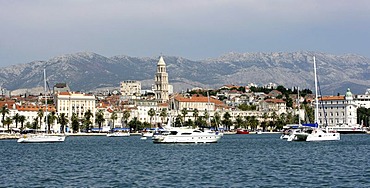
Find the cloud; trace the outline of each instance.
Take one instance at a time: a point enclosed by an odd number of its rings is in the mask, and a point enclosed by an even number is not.
[[[284,1],[264,0],[206,0],[202,1],[196,0],[179,1],[163,0],[103,0],[64,0],[0,1],[0,24],[0,60],[1,65],[24,63],[37,59],[46,59],[56,55],[81,51],[93,51],[108,56],[123,54],[138,56],[156,56],[162,52],[169,55],[179,55],[189,58],[203,58],[217,56],[230,51],[261,51],[312,50],[321,44],[323,50],[334,53],[350,52],[367,53],[363,43],[369,39],[366,33],[370,32],[370,1],[361,0],[355,1],[337,0],[339,1],[319,0],[308,1],[302,0],[288,0]],[[357,41],[359,48],[346,48],[347,43],[354,46],[352,41]],[[327,43],[313,42],[317,38]]]

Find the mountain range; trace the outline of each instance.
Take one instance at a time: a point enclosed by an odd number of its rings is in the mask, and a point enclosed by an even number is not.
[[[370,88],[370,59],[359,55],[352,54],[336,55],[319,52],[300,51],[300,52],[250,53],[238,53],[232,52],[216,58],[210,58],[202,60],[190,60],[182,57],[164,56],[169,76],[169,84],[173,85],[175,92],[196,87],[209,88],[217,88],[225,84],[244,85],[254,83],[261,86],[270,83],[274,83],[288,87],[296,87],[314,89],[313,60],[312,56],[316,56],[317,68],[321,91],[325,94],[344,94],[349,87],[354,94],[363,94],[367,88]],[[154,76],[156,72],[156,64],[160,58],[120,56],[107,57],[91,52],[80,52],[80,53],[61,55],[45,61],[37,61],[5,67],[0,69],[0,86],[10,91],[26,89],[43,88],[43,69],[46,69],[48,82],[51,86],[56,83],[67,83],[73,91],[88,91],[110,87],[119,88],[119,83],[124,80],[138,80],[142,82],[143,89],[149,89],[154,82]]]

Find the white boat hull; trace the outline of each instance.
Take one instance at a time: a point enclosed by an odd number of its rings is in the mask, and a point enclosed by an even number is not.
[[[168,135],[164,136],[160,135],[157,135],[153,137],[153,143],[216,143],[220,140],[222,136],[220,135],[212,135],[214,136],[208,135],[201,135],[191,136],[173,135]]]
[[[119,132],[115,132],[113,133],[109,133],[105,136],[110,137],[129,137],[130,135],[130,133],[123,133]]]
[[[54,135],[24,135],[16,141],[19,143],[43,143],[60,142],[64,142],[66,136]]]
[[[313,133],[304,133],[306,132],[299,133],[295,133],[290,136],[287,141],[335,141],[340,140],[340,133],[328,133],[324,132],[321,130],[315,130],[311,132]]]

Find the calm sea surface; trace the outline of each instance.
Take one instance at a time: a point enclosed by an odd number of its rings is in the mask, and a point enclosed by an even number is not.
[[[370,135],[341,135],[341,141],[317,142],[288,142],[279,139],[280,134],[266,134],[258,135],[253,134],[249,135],[225,135],[218,144],[184,144],[180,145],[170,144],[153,144],[150,139],[142,141],[139,136],[123,137],[114,138],[102,136],[67,137],[65,143],[24,144],[20,144],[13,140],[0,140],[0,187],[370,187],[370,164],[369,160],[370,144]]]

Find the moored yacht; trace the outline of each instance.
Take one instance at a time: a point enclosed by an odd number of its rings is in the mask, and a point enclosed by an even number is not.
[[[287,141],[335,141],[340,140],[340,133],[334,132],[329,132],[327,125],[325,128],[326,131],[324,131],[320,128],[319,127],[317,121],[318,123],[318,84],[316,70],[316,64],[315,57],[313,57],[314,72],[315,88],[315,123],[313,124],[307,124],[301,127],[305,128],[303,131],[294,133],[295,134],[290,135]]]
[[[25,134],[20,137],[17,141],[19,143],[41,143],[50,142],[48,143],[57,142],[64,142],[66,137],[64,134],[51,134],[37,133],[37,130],[35,130],[35,134]],[[48,112],[47,99],[46,95],[47,91],[46,72],[44,68],[44,87],[45,91],[44,95],[45,99],[45,122],[48,122]]]
[[[153,143],[216,143],[221,139],[223,134],[221,134],[217,131],[207,128],[196,129],[185,127],[172,127],[170,117],[167,123],[167,124],[162,131],[158,131],[152,136]]]
[[[105,136],[110,137],[129,137],[130,135],[130,129],[128,128],[114,128]]]
[[[367,131],[366,128],[362,127],[362,126],[357,124],[355,125],[341,124],[336,125],[338,126],[328,126],[328,131],[331,132],[337,132],[343,134],[366,134]]]
[[[207,130],[196,129],[184,128],[171,128],[171,129],[163,131],[159,134],[155,134],[152,139],[153,139],[153,143],[216,143],[221,139],[222,135],[212,130],[207,129]]]
[[[65,138],[65,136],[63,135],[56,135],[38,134],[24,134],[26,135],[22,135],[17,141],[19,143],[45,143],[60,142],[64,142]]]

